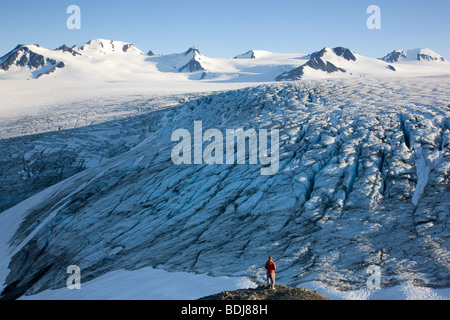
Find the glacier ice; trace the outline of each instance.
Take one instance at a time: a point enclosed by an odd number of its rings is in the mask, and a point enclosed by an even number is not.
[[[174,106],[156,109],[126,128],[153,127],[132,147],[61,182],[54,193],[32,206],[10,242],[11,256],[4,294],[14,289],[20,293],[33,294],[46,289],[64,287],[66,278],[65,269],[70,265],[80,265],[85,282],[111,271],[123,269],[133,270],[147,267],[208,274],[256,277],[265,258],[269,253],[277,260],[278,282],[290,285],[320,281],[344,290],[363,288],[366,284],[368,266],[380,266],[383,286],[391,286],[411,279],[419,286],[450,287],[449,221],[450,203],[450,121],[448,77],[427,78],[386,80],[379,79],[278,83],[202,96]],[[171,139],[171,133],[180,128],[194,128],[194,122],[202,120],[204,129],[216,128],[220,130],[246,128],[279,130],[279,172],[272,176],[260,176],[261,164],[251,165],[204,164],[176,165],[171,161],[171,151],[175,144]],[[70,136],[70,129],[59,132]],[[104,143],[104,151],[111,145]]]

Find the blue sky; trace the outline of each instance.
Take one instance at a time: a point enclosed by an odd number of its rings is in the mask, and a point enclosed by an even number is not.
[[[430,48],[450,60],[450,1],[446,0],[369,0],[319,0],[315,1],[293,0],[161,0],[157,1],[123,0],[23,0],[19,2],[9,1],[2,3],[0,26],[1,30],[0,57],[20,43],[32,44],[36,43],[49,48],[55,48],[63,44],[70,46],[83,43],[95,38],[103,38],[131,42],[144,52],[151,51],[161,54],[181,52],[194,45],[205,55],[213,57],[231,57],[252,49],[259,49],[277,52],[311,53],[324,47],[344,46],[360,54],[378,58],[395,49]],[[70,30],[66,27],[67,7],[74,4],[81,8],[81,30]],[[381,30],[369,30],[365,25],[370,15],[366,13],[367,7],[374,4],[381,8]]]

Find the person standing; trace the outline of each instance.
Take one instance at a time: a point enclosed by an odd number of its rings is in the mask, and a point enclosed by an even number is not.
[[[275,275],[276,265],[272,258],[272,256],[269,256],[269,260],[267,261],[265,265],[265,269],[267,270],[267,286],[274,290],[275,286]]]

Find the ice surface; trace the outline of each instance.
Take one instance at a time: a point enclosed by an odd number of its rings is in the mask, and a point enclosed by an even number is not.
[[[81,283],[81,290],[71,290],[64,288],[53,290],[47,290],[34,295],[21,297],[20,300],[193,300],[224,291],[229,291],[247,288],[253,288],[266,282],[255,282],[245,277],[213,277],[202,274],[198,275],[181,272],[171,272],[150,268],[144,268],[134,271],[119,270],[104,275],[86,283]],[[394,287],[381,289],[365,289],[343,292],[318,282],[311,282],[302,284],[302,287],[318,292],[334,300],[450,300],[450,289],[434,289],[419,287],[406,283]]]
[[[61,131],[38,139],[41,147],[63,136],[65,141],[75,141],[78,133],[84,132],[87,143],[72,143],[71,149],[74,154],[103,154],[115,148],[116,143],[100,143],[116,130],[128,132],[116,138],[131,146],[103,162],[91,162],[91,166],[69,177],[53,188],[0,214],[0,228],[7,228],[2,239],[1,282],[4,287],[19,282],[27,296],[65,287],[65,268],[72,264],[80,265],[86,284],[119,269],[136,272],[149,268],[201,274],[214,277],[247,278],[256,283],[261,276],[261,261],[270,253],[278,262],[278,278],[281,283],[300,286],[318,283],[355,293],[354,297],[377,298],[377,294],[365,293],[368,266],[377,265],[382,271],[383,290],[399,298],[448,297],[447,292],[430,290],[449,287],[449,242],[448,235],[450,148],[449,77],[428,77],[420,78],[323,80],[272,84],[199,96],[191,95],[186,100],[158,105],[152,99],[128,101],[111,109],[100,103],[98,112],[124,110],[124,118],[100,123],[100,135],[95,135],[96,126]],[[193,122],[202,119],[204,128],[278,128],[280,132],[280,172],[272,177],[260,176],[260,165],[175,165],[170,161],[171,133],[178,128],[193,129]],[[37,156],[51,151],[32,147],[19,156],[31,167],[40,162],[45,166],[54,165],[55,159]],[[128,117],[126,107],[136,108],[136,101],[144,112],[138,117]],[[131,139],[144,123],[150,129],[136,141]],[[53,121],[50,113],[39,130]],[[6,147],[13,148],[13,140],[5,138]]]

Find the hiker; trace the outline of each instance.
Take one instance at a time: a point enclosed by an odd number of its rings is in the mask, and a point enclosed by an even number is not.
[[[265,269],[267,269],[267,286],[271,288],[272,289],[274,289],[275,285],[275,275],[276,265],[274,261],[272,260],[272,256],[269,256],[269,260],[267,261],[265,265]]]

